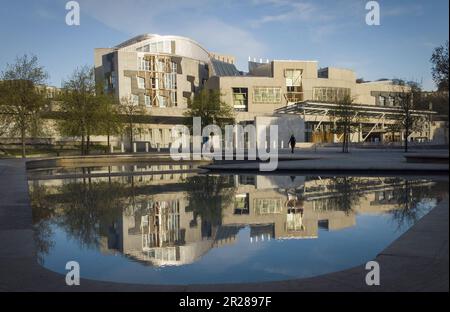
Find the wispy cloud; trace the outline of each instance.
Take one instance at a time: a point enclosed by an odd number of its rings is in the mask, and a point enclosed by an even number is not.
[[[256,39],[254,35],[246,29],[218,17],[207,13],[215,10],[214,5],[218,5],[218,1],[199,0],[187,1],[178,1],[174,0],[160,1],[128,0],[125,6],[121,0],[111,0],[107,1],[101,0],[80,0],[84,12],[106,25],[127,35],[135,35],[145,33],[169,34],[186,36],[198,41],[208,50],[235,55],[240,60],[246,60],[248,55],[260,55],[265,52],[266,48],[264,44]]]
[[[265,15],[251,21],[250,25],[254,28],[257,28],[264,24],[268,23],[277,22],[300,21],[322,20],[328,18],[315,4],[308,2],[298,2],[283,0],[255,0],[252,2],[256,5],[267,5],[272,6],[272,10],[278,12],[277,14]]]

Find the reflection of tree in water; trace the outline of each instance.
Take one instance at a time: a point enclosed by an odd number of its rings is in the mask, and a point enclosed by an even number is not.
[[[199,175],[188,177],[185,181],[187,188],[187,197],[189,204],[185,211],[192,211],[194,214],[191,226],[196,226],[196,220],[199,216],[202,221],[202,235],[210,237],[212,234],[212,226],[219,226],[222,222],[222,210],[233,202],[235,198],[235,189],[233,180],[233,176]]]
[[[121,198],[124,194],[124,187],[121,183],[98,182],[92,182],[84,183],[73,183],[62,186],[60,191],[63,197],[63,212],[57,222],[63,228],[69,236],[80,242],[80,246],[93,247],[98,246],[99,242],[99,237],[107,234],[108,227],[116,222],[121,215],[124,207]]]
[[[362,182],[361,178],[355,177],[334,177],[329,179],[329,184],[326,186],[329,192],[335,193],[336,194],[326,199],[326,206],[330,209],[338,211],[343,211],[348,215],[353,212],[355,206],[359,204],[363,194],[360,188]]]
[[[427,181],[419,181],[404,179],[393,191],[393,198],[394,202],[398,207],[390,211],[393,219],[397,224],[399,229],[405,227],[403,226],[409,227],[417,222],[431,207],[425,202],[434,198],[439,198],[439,188],[433,183],[431,183],[424,185]]]
[[[31,194],[33,209],[33,224],[34,222],[38,257],[42,259],[44,255],[48,253],[53,244],[50,240],[51,235],[52,237],[51,226],[52,222],[61,227],[65,230],[68,236],[79,242],[81,246],[91,247],[98,246],[99,242],[99,237],[107,234],[109,227],[114,224],[121,215],[123,209],[123,205],[121,199],[125,194],[125,186],[119,183],[105,182],[93,182],[91,180],[78,183],[71,183],[60,186],[55,194],[49,194],[46,187],[41,186],[33,189]]]
[[[51,239],[53,235],[50,218],[54,213],[55,207],[49,199],[48,189],[44,186],[33,186],[30,190],[30,196],[31,206],[33,207],[32,211],[33,235],[36,249],[37,259],[40,264],[44,264],[44,255],[48,254],[55,244]]]

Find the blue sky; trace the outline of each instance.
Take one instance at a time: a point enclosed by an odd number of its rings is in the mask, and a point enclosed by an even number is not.
[[[15,56],[30,53],[38,56],[50,75],[49,84],[57,86],[79,65],[93,65],[93,49],[97,47],[111,47],[137,34],[147,33],[170,34],[188,36],[202,44],[207,50],[235,55],[240,69],[246,71],[248,56],[266,59],[291,59],[318,60],[321,67],[332,66],[350,68],[357,72],[357,76],[370,80],[382,78],[402,78],[422,82],[425,89],[430,90],[435,88],[431,78],[429,61],[433,48],[445,42],[449,36],[449,0],[380,0],[381,12],[381,25],[369,27],[365,22],[365,0],[154,0],[79,0],[81,11],[81,26],[70,27],[65,24],[65,0],[2,0],[0,8],[0,68],[14,61]]]

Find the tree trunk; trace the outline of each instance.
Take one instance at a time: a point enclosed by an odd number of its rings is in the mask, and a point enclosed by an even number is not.
[[[108,130],[107,137],[107,146],[108,150],[107,153],[110,153],[111,149],[110,142],[110,135]]]
[[[133,151],[133,144],[134,140],[133,135],[133,125],[134,124],[130,123],[130,148],[132,153]]]
[[[405,139],[404,140],[405,144],[404,148],[405,148],[404,152],[407,153],[408,151],[408,138],[409,134],[408,136],[408,130],[405,135]]]
[[[82,134],[81,139],[81,155],[84,155],[84,145],[85,139],[84,134]]]
[[[86,145],[86,155],[89,155],[90,153],[90,134],[87,134]]]
[[[25,138],[25,130],[22,126],[21,133],[21,150],[22,158],[25,158],[26,156]]]

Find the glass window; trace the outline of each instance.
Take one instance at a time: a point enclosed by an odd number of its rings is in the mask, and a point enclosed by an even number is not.
[[[350,89],[348,88],[325,87],[324,87],[317,87],[313,89],[313,98],[315,101],[326,102],[337,102],[351,95]]]
[[[143,57],[138,57],[138,70],[147,71],[151,70],[150,69],[150,64],[148,60],[144,60],[146,59]]]
[[[394,97],[390,96],[388,98],[388,106],[394,106]]]
[[[167,107],[167,98],[161,95],[158,95],[158,99],[159,107]]]
[[[145,105],[147,106],[151,106],[151,100],[150,96],[146,95],[145,96]]]
[[[137,82],[139,90],[140,89],[145,89],[145,79],[141,77],[137,77]]]
[[[234,109],[238,111],[247,111],[248,107],[248,88],[232,88],[233,94],[233,99]]]
[[[272,104],[281,102],[281,88],[277,87],[255,87],[254,90],[254,95],[253,99],[255,103]]]
[[[177,106],[177,93],[175,92],[171,92],[171,102],[172,106]]]
[[[295,86],[301,86],[302,72],[301,70],[297,69],[287,69],[285,70],[286,86],[290,87]]]
[[[139,103],[139,96],[134,94],[132,96],[132,104],[134,105],[138,105]]]

